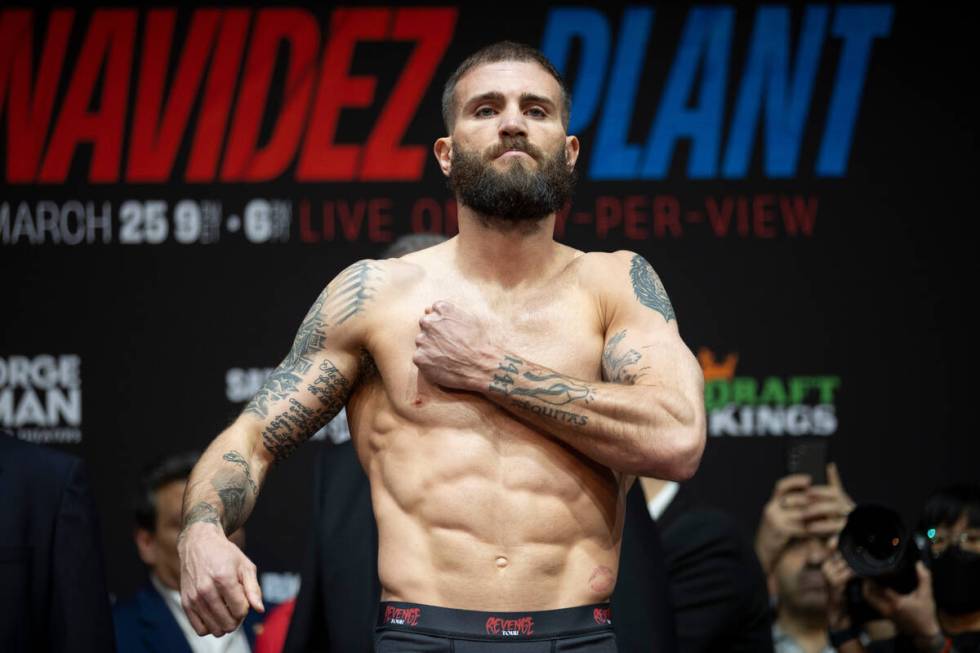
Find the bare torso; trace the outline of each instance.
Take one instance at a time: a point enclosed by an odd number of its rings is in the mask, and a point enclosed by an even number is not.
[[[581,271],[588,256],[563,247],[561,266],[532,287],[510,288],[484,285],[462,278],[446,255],[428,250],[403,261],[384,261],[384,285],[365,313],[364,342],[378,373],[362,372],[347,407],[355,447],[369,478],[379,533],[379,571],[384,600],[399,600],[477,610],[522,610],[551,609],[607,601],[615,584],[623,516],[626,479],[475,393],[446,390],[426,382],[412,361],[420,314],[436,300],[447,300],[482,319],[496,342],[539,363],[585,381],[600,380],[604,332],[599,299]]]

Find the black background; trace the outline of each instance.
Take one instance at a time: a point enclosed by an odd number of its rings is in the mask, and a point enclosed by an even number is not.
[[[635,249],[652,261],[671,295],[684,339],[694,351],[706,346],[718,356],[738,351],[737,376],[837,375],[843,380],[835,402],[839,425],[829,446],[854,499],[892,504],[913,521],[926,494],[946,480],[977,480],[973,378],[976,342],[970,316],[975,299],[973,222],[977,173],[976,37],[962,16],[934,6],[896,7],[890,35],[874,43],[845,177],[816,178],[811,165],[839,50],[829,37],[824,51],[798,177],[784,181],[764,178],[757,154],[748,180],[691,180],[686,177],[686,146],[678,148],[668,180],[580,182],[574,206],[590,207],[597,195],[674,194],[687,203],[709,195],[800,194],[820,197],[813,237],[740,238],[690,230],[681,238],[627,240],[621,232],[599,241],[586,229],[570,229],[562,241],[585,250]],[[86,459],[102,518],[111,590],[126,595],[143,577],[132,541],[128,501],[141,465],[158,454],[205,446],[241,408],[225,399],[225,371],[234,367],[272,367],[284,354],[307,307],[331,276],[358,258],[378,255],[383,242],[301,244],[294,211],[289,243],[254,245],[230,236],[213,245],[42,245],[0,245],[4,293],[0,356],[75,353],[82,357],[84,439],[79,445],[57,445]],[[168,184],[87,184],[89,149],[82,146],[65,185],[1,185],[0,201],[110,200],[115,210],[124,199],[221,198],[229,208],[254,197],[325,199],[387,197],[402,211],[418,196],[449,197],[434,160],[428,160],[421,183],[297,183],[291,171],[269,184],[184,184],[177,173]],[[750,533],[775,480],[783,473],[786,437],[720,437],[711,438],[694,483],[705,500],[735,512]],[[249,552],[262,571],[296,571],[307,535],[313,452],[324,443],[310,443],[272,473],[249,523]],[[525,3],[518,8],[462,6],[452,41],[403,141],[428,145],[443,132],[438,108],[442,82],[462,58],[485,43],[507,38],[540,44],[548,8]],[[688,9],[682,5],[658,5],[631,136],[643,143]],[[359,45],[351,72],[378,75],[377,101],[371,109],[345,111],[339,127],[343,142],[363,142],[404,62],[406,44]],[[739,5],[725,114],[727,127],[756,5]],[[89,14],[78,15],[69,52],[76,52]],[[7,157],[6,110],[0,106],[0,155]],[[326,35],[330,6],[309,7]],[[606,2],[603,10],[615,31],[622,9]],[[597,119],[581,136],[587,163]],[[408,217],[394,212],[395,233],[409,232]],[[182,172],[186,143],[174,170]],[[180,10],[181,26],[191,10]]]

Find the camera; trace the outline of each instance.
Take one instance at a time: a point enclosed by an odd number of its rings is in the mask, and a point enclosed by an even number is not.
[[[902,594],[908,594],[916,589],[918,582],[915,564],[921,557],[920,551],[910,531],[906,529],[899,514],[891,509],[879,505],[868,504],[858,506],[850,513],[846,524],[839,537],[838,549],[857,577],[848,583],[845,593],[851,618],[857,624],[882,617],[864,599],[861,590],[862,581],[866,578]]]

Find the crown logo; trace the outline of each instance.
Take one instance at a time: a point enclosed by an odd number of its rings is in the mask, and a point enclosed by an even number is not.
[[[719,362],[712,351],[705,347],[701,347],[698,352],[697,358],[702,369],[705,381],[724,379],[733,379],[738,360],[738,353],[731,353],[726,356],[723,361]]]

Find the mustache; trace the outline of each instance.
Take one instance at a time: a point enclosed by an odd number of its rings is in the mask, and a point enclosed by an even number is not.
[[[495,159],[508,151],[514,150],[523,152],[527,154],[537,161],[540,161],[543,155],[542,150],[528,141],[525,137],[521,136],[509,137],[511,136],[503,136],[498,144],[490,147],[486,155],[487,160],[491,160]]]

